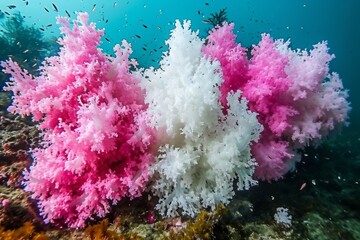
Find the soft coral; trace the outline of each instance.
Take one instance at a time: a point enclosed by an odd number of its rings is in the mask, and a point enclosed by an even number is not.
[[[57,19],[62,25],[61,31],[66,35],[58,41],[62,46],[59,56],[50,57],[45,62],[39,76],[35,77],[20,69],[17,64],[10,60],[2,64],[6,72],[12,75],[12,80],[4,90],[14,91],[14,101],[9,111],[26,115],[33,115],[34,120],[40,120],[40,128],[43,132],[44,141],[41,147],[33,150],[34,162],[29,171],[25,173],[26,190],[32,192],[33,198],[37,199],[41,213],[47,222],[65,222],[71,227],[83,227],[86,220],[96,216],[102,217],[109,211],[111,203],[115,204],[125,196],[132,198],[140,195],[148,179],[148,168],[153,158],[148,146],[153,140],[153,131],[147,124],[146,105],[143,99],[144,93],[138,85],[140,78],[129,70],[131,66],[136,66],[136,62],[128,59],[132,51],[130,45],[125,41],[115,47],[115,58],[106,57],[98,47],[103,31],[95,29],[95,24],[88,24],[88,14],[79,12],[77,21],[74,20],[72,30],[69,22],[63,18]]]
[[[330,131],[336,127],[346,123],[350,106],[346,99],[348,95],[347,91],[343,89],[342,83],[337,73],[329,74],[329,62],[335,57],[328,53],[327,42],[317,43],[310,52],[298,50],[294,51],[289,48],[290,41],[274,40],[267,34],[263,34],[260,43],[252,47],[250,60],[245,59],[245,49],[235,42],[235,36],[232,32],[234,28],[233,24],[225,24],[221,27],[217,27],[211,31],[207,39],[209,43],[203,48],[203,52],[214,60],[220,61],[225,81],[220,87],[222,101],[230,91],[243,90],[242,96],[249,100],[250,109],[258,113],[258,120],[265,127],[258,143],[253,144],[252,151],[258,164],[255,175],[258,179],[271,180],[280,178],[290,169],[299,158],[297,151],[308,144],[316,142],[327,136]]]

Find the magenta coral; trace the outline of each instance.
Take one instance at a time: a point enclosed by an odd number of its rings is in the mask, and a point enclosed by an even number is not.
[[[327,42],[316,44],[311,52],[303,51],[294,51],[289,48],[290,41],[274,40],[269,35],[263,34],[260,43],[252,48],[250,60],[245,59],[246,54],[241,45],[236,43],[233,32],[234,24],[225,24],[212,30],[207,38],[208,44],[203,48],[203,52],[214,60],[218,60],[221,64],[223,75],[225,80],[221,87],[221,102],[230,91],[241,90],[244,97],[248,99],[250,109],[258,113],[258,120],[264,127],[259,142],[253,144],[252,152],[258,164],[255,174],[256,178],[264,180],[272,180],[281,178],[288,170],[293,168],[295,161],[299,160],[298,150],[309,144],[317,142],[329,134],[335,127],[346,123],[350,106],[346,99],[348,96],[347,91],[343,89],[342,83],[337,73],[329,74],[329,62],[335,57],[328,53]]]
[[[224,82],[221,84],[220,89],[221,94],[220,101],[225,108],[227,105],[227,100],[226,102],[227,95],[230,91],[234,92],[239,89],[242,89],[244,85],[248,80],[248,73],[247,75],[248,67],[248,61],[246,53],[247,49],[243,48],[241,45],[235,42],[237,36],[233,33],[234,23],[225,23],[221,28],[213,29],[207,38],[208,44],[204,46],[202,50],[207,56],[211,56],[212,59],[217,59],[221,65]]]
[[[41,69],[39,76],[32,76],[11,60],[1,63],[6,72],[13,76],[5,89],[14,93],[13,104],[8,110],[23,115],[33,115],[34,121],[40,121],[39,127],[43,132],[44,141],[41,147],[33,150],[34,162],[29,171],[25,173],[25,182],[26,190],[32,192],[32,197],[38,200],[40,211],[46,222],[64,223],[74,228],[84,227],[86,221],[96,216],[103,217],[109,212],[111,204],[115,204],[124,197],[132,198],[141,195],[148,180],[148,168],[153,159],[153,155],[148,149],[153,140],[153,131],[148,125],[144,93],[138,85],[140,77],[129,70],[131,66],[136,67],[137,62],[128,59],[132,51],[129,43],[123,41],[121,46],[115,45],[115,57],[106,57],[98,47],[103,30],[96,30],[94,23],[88,24],[88,13],[78,13],[78,17],[71,29],[69,21],[59,17],[58,22],[62,25],[61,32],[66,35],[58,41],[62,46],[59,55],[48,58]]]

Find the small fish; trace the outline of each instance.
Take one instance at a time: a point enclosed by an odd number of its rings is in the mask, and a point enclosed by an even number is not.
[[[71,17],[68,11],[66,9],[65,11],[66,13],[69,18]]]
[[[117,2],[114,2],[113,7],[116,7],[117,6]]]
[[[7,6],[9,9],[13,9],[17,7],[14,5],[9,5]]]
[[[201,14],[200,10],[199,9],[197,12],[200,16]]]
[[[205,5],[209,6],[209,3],[207,2],[206,1]]]
[[[25,63],[29,60],[27,59],[26,59],[22,62]]]
[[[54,11],[58,12],[58,10],[57,6],[53,3],[52,4]]]
[[[43,28],[38,28],[42,31],[45,31],[45,29]]]
[[[48,12],[50,11],[46,8],[44,8],[46,12]]]
[[[205,19],[203,20],[202,21],[202,22],[207,24],[211,22],[210,21],[206,19]]]
[[[306,187],[306,182],[304,182],[301,186],[299,190],[301,191],[302,190]]]
[[[90,11],[94,12],[96,8],[96,4],[94,4],[92,10]]]
[[[34,67],[38,64],[36,63],[35,63],[31,66]]]
[[[28,5],[29,2],[27,0],[25,4]]]
[[[111,42],[110,41],[106,36],[105,39],[107,42]]]
[[[145,28],[148,28],[145,24],[141,25]]]
[[[105,23],[108,23],[108,19],[106,19]]]
[[[9,14],[6,10],[4,13],[9,16],[10,16],[10,12]]]
[[[46,25],[46,27],[51,27],[52,25],[53,24],[50,24]]]
[[[23,51],[24,54],[30,51],[28,50],[30,49],[27,49]]]
[[[141,48],[145,51],[147,51],[147,49],[145,47]]]
[[[141,37],[142,36],[136,35],[135,36],[140,39]]]

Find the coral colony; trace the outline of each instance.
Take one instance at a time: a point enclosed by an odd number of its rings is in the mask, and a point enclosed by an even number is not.
[[[190,21],[176,22],[169,39],[165,42],[169,48],[163,55],[159,68],[139,69],[135,60],[128,58],[132,52],[130,44],[124,40],[121,45],[114,46],[115,57],[106,56],[98,47],[104,32],[88,21],[88,13],[79,13],[72,26],[66,18],[58,18],[64,37],[59,39],[61,49],[58,55],[46,59],[38,76],[33,76],[10,59],[2,64],[4,71],[12,76],[4,89],[13,92],[13,102],[8,111],[24,115],[32,115],[42,133],[43,143],[37,148],[32,150],[33,164],[25,173],[25,188],[38,203],[40,212],[46,223],[65,224],[73,228],[80,228],[86,225],[87,220],[104,216],[124,197],[134,198],[140,196],[148,188],[159,200],[157,210],[164,216],[186,215],[193,216],[209,206],[213,210],[218,203],[227,204],[235,194],[234,182],[239,190],[248,189],[260,180],[277,180],[295,167],[295,162],[300,160],[299,150],[310,144],[318,144],[331,130],[347,123],[347,118],[350,107],[346,99],[348,95],[337,73],[329,73],[329,62],[335,57],[329,54],[326,42],[316,44],[310,52],[289,49],[290,41],[274,40],[264,33],[260,42],[252,47],[251,58],[247,59],[247,50],[235,42],[234,25],[225,23],[214,28],[206,39],[200,39],[190,28]]]

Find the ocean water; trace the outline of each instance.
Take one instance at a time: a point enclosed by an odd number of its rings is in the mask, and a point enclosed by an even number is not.
[[[343,137],[338,138],[338,142],[331,142],[317,150],[309,149],[304,158],[308,156],[321,156],[328,160],[337,157],[331,165],[330,170],[323,163],[316,163],[305,171],[303,166],[298,167],[301,176],[289,181],[301,184],[305,181],[310,185],[316,173],[314,169],[320,165],[324,171],[333,171],[331,177],[343,180],[344,174],[351,169],[359,169],[359,155],[353,155],[360,142],[360,5],[360,0],[230,0],[226,1],[214,0],[179,1],[169,0],[150,0],[146,1],[134,0],[97,0],[61,0],[46,1],[38,0],[0,0],[0,31],[4,26],[5,21],[18,12],[24,17],[25,24],[41,30],[44,38],[54,42],[60,35],[59,26],[56,22],[57,16],[76,18],[76,12],[88,12],[90,16],[90,21],[95,22],[98,28],[105,28],[105,33],[100,47],[108,54],[113,54],[113,46],[125,39],[130,42],[133,48],[132,58],[136,58],[140,67],[147,68],[151,66],[158,67],[163,52],[167,49],[164,42],[169,38],[170,31],[174,28],[175,20],[191,20],[192,30],[199,30],[199,36],[205,38],[211,26],[204,21],[220,10],[226,8],[228,20],[235,23],[235,31],[238,40],[243,46],[248,47],[259,42],[262,33],[270,33],[273,38],[291,39],[291,48],[309,49],[316,43],[326,40],[331,53],[337,57],[330,63],[330,70],[339,73],[345,88],[349,90],[349,99],[352,109],[349,120],[350,126],[343,128]],[[330,195],[332,191],[337,191],[344,186],[340,184],[326,188],[325,193],[316,192],[312,195]],[[357,239],[355,234],[351,236],[347,234],[323,239]],[[346,198],[355,212],[359,212],[359,204],[353,204],[353,199]],[[354,190],[352,185],[346,193],[360,196],[359,190]],[[352,172],[348,177],[359,181],[360,173]],[[275,186],[264,183],[268,188],[265,192],[271,195],[271,190]],[[256,189],[254,195],[248,197],[253,199],[260,194]],[[352,167],[351,159],[356,159],[357,165]],[[328,149],[336,149],[337,153],[329,153]],[[7,59],[8,55],[0,56],[1,61]],[[313,235],[307,239],[321,239]],[[329,177],[325,172],[322,176]],[[288,191],[288,186],[282,189]],[[4,46],[0,46],[0,53]]]

